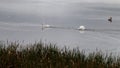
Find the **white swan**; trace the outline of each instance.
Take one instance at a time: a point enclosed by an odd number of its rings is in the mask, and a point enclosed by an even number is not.
[[[86,29],[85,26],[79,26],[78,30],[85,30]]]

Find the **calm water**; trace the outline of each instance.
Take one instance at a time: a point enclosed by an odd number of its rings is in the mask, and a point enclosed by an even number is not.
[[[91,50],[101,49],[102,50],[116,52],[120,52],[120,8],[120,4],[100,3],[92,3],[82,2],[75,0],[75,2],[65,0],[65,1],[56,0],[56,1],[53,0],[49,1],[45,0],[35,1],[29,0],[31,1],[23,1],[25,0],[17,1],[13,1],[15,0],[9,1],[5,0],[0,2],[0,40],[5,41],[7,40],[12,41],[17,41],[15,40],[23,41],[24,39],[25,43],[35,43],[33,42],[42,40],[45,42],[50,42],[55,43],[60,47],[68,46],[68,47],[72,48],[79,47],[80,49]],[[62,29],[51,29],[53,28],[45,29],[43,32],[40,26],[42,24],[47,24],[55,26],[62,27],[77,28],[81,25],[83,25],[88,29],[94,29],[97,31],[88,31],[80,32],[76,30]],[[107,20],[109,16],[112,16],[113,18],[113,22],[110,24]]]

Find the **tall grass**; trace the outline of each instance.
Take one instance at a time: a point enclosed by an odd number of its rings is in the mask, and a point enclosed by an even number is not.
[[[41,42],[33,44],[27,44],[26,47],[27,45],[29,46],[25,48],[23,47],[19,47],[22,46],[18,43],[14,42],[15,43],[4,44],[0,44],[0,68],[120,68],[120,57],[115,57],[111,55],[113,54],[108,55],[101,52],[101,51],[90,53],[86,56],[85,52],[83,51],[78,50],[80,49],[76,49],[70,50],[66,48],[62,49],[60,49],[53,44],[47,44],[45,45]]]

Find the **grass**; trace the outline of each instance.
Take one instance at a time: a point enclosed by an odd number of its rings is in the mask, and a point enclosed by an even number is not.
[[[40,42],[33,44],[28,44],[25,46],[29,46],[25,48],[20,46],[22,45],[21,44],[14,42],[15,43],[10,42],[12,43],[4,44],[0,44],[0,68],[120,68],[120,57],[115,57],[111,55],[113,54],[107,55],[109,54],[105,54],[100,51],[95,52],[91,53],[90,52],[87,56],[84,51],[79,51],[81,50],[77,49],[70,50],[66,48],[62,49],[60,49],[54,44],[45,44],[45,45],[41,42]]]

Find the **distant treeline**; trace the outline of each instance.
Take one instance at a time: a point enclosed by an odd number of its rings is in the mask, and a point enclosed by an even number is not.
[[[60,49],[54,44],[49,43],[44,44],[41,42],[36,43],[32,44],[25,44],[27,45],[24,45],[28,47],[24,47],[20,44],[15,42],[14,43],[10,42],[12,43],[3,44],[5,43],[0,44],[0,68],[120,68],[120,57],[111,56],[113,55],[111,54],[105,54],[100,51],[91,53],[90,52],[87,56],[84,51],[79,51],[81,50],[77,49],[70,50],[65,47],[64,49]]]

